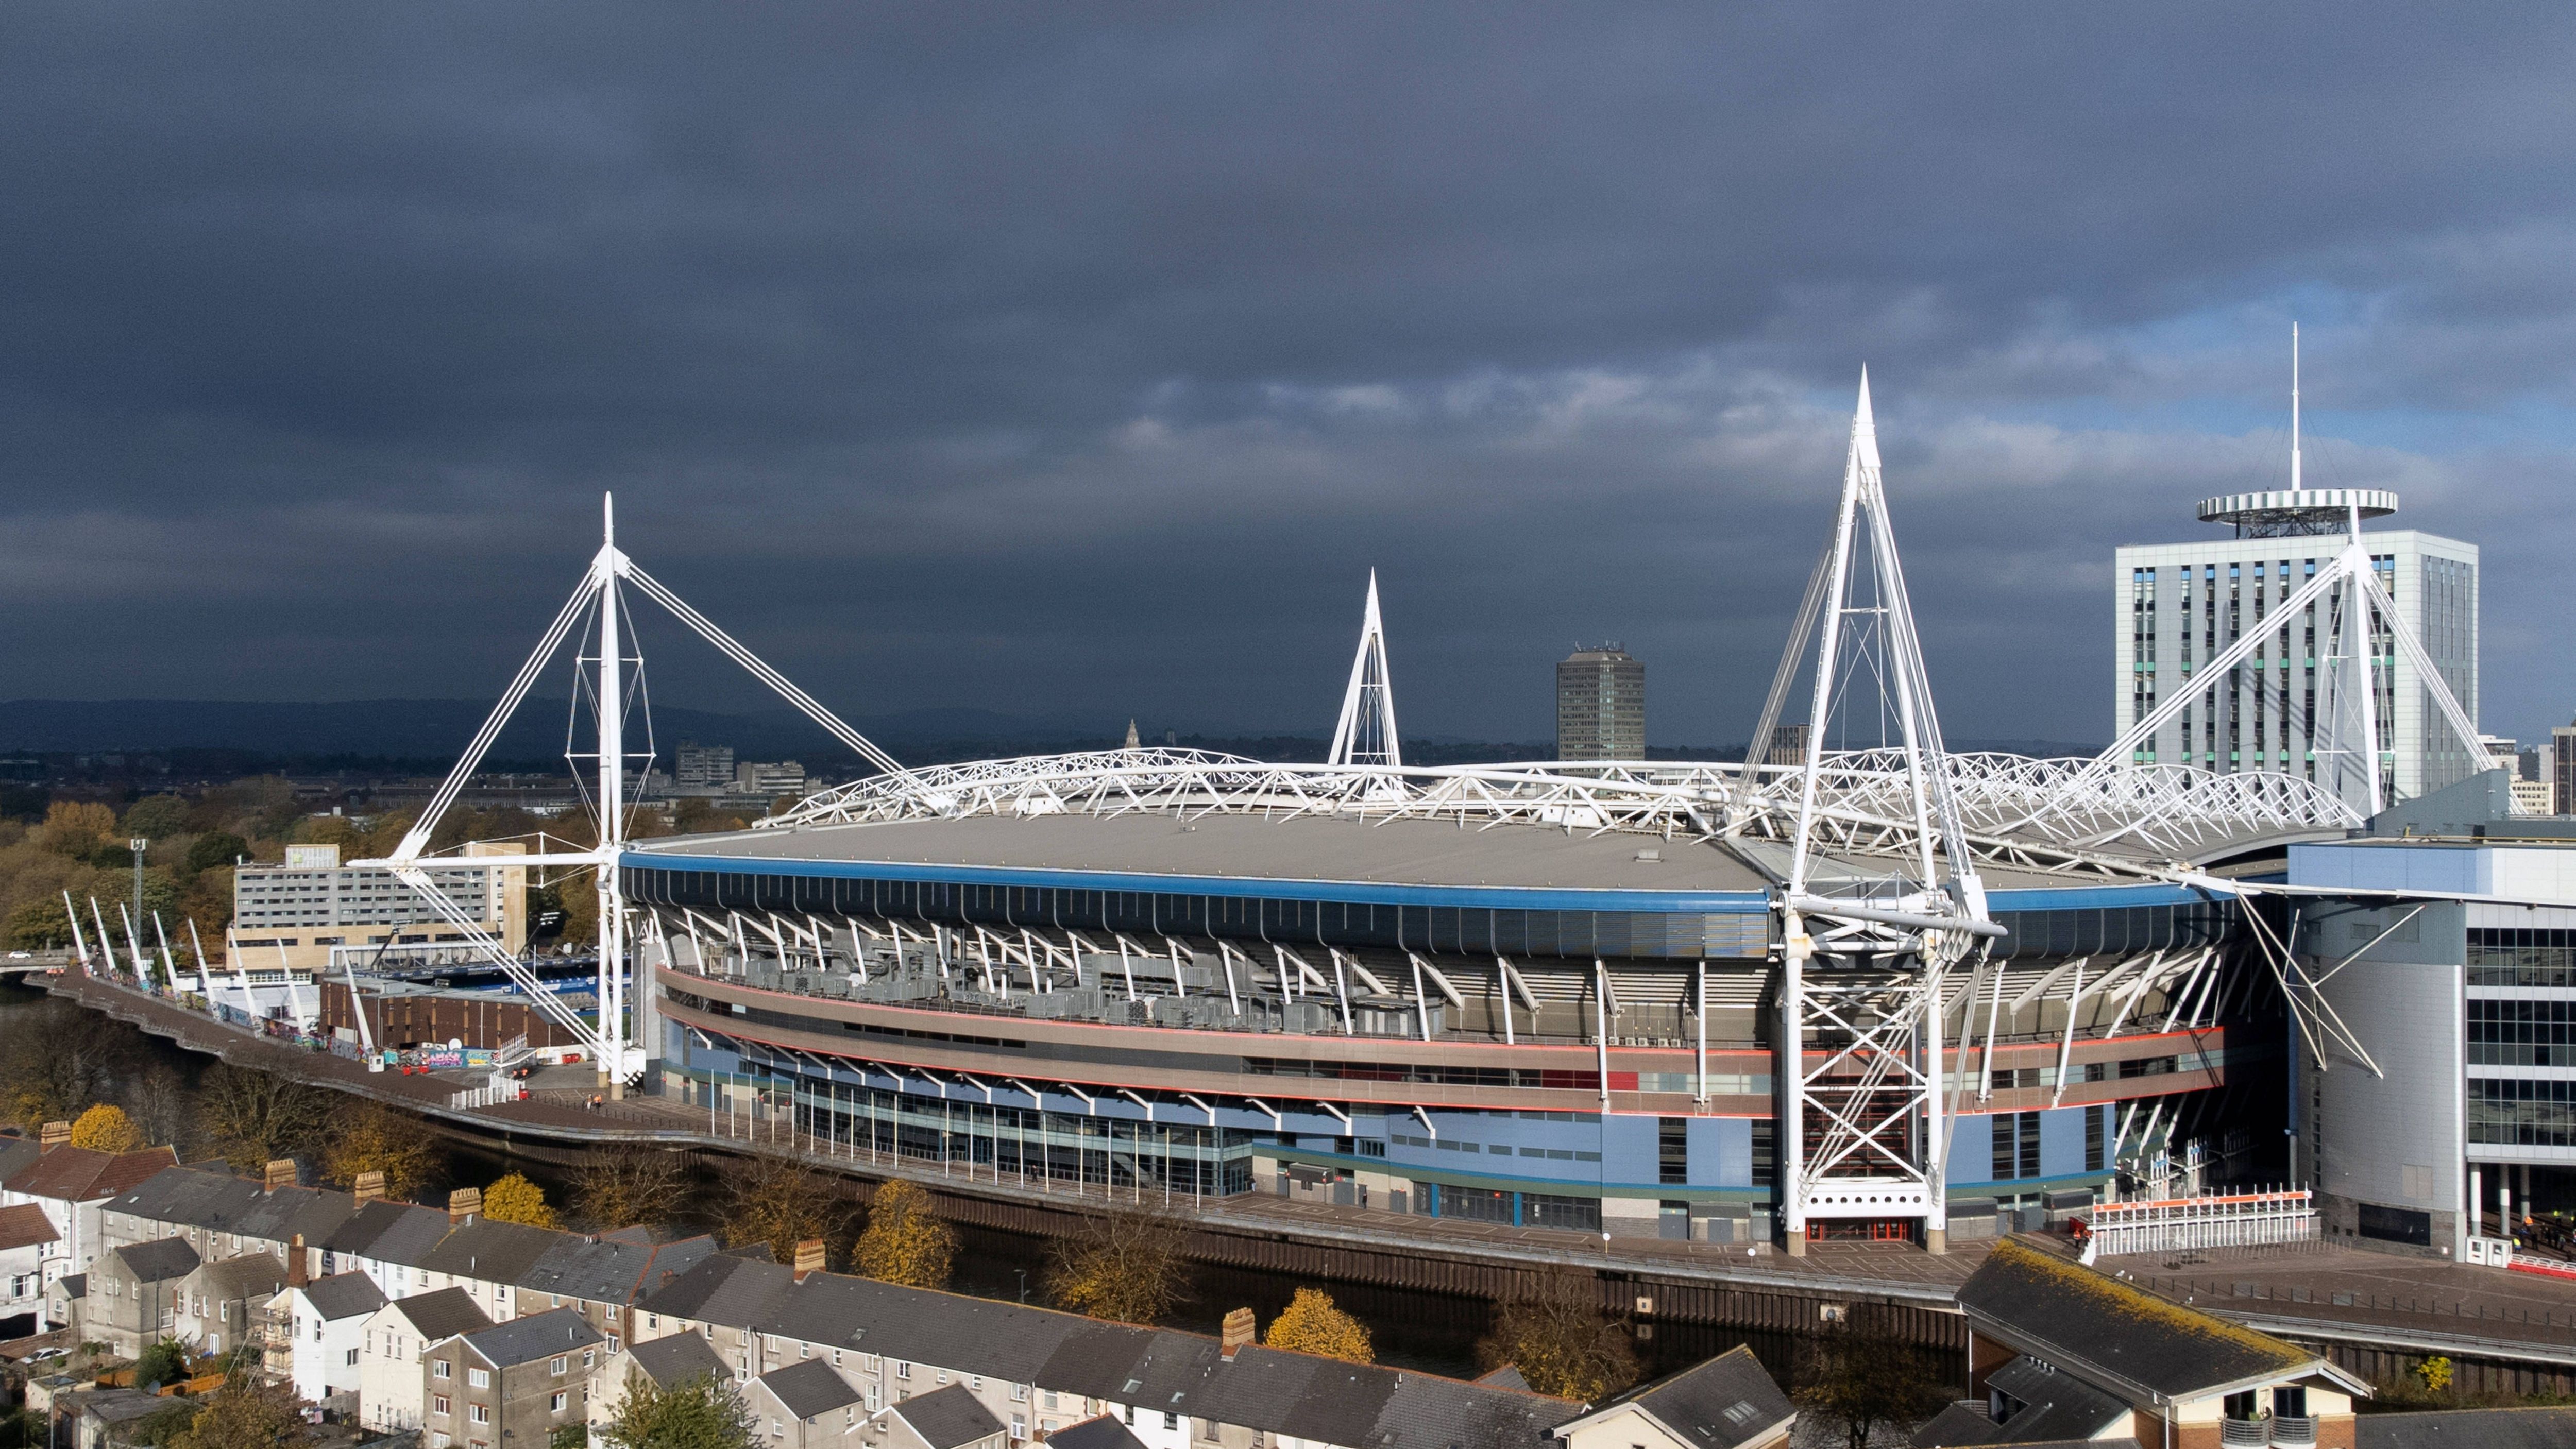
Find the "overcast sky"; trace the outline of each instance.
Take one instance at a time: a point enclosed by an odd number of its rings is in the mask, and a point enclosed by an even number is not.
[[[2287,482],[2288,327],[2305,327],[2309,481],[2399,488],[2408,524],[2484,549],[2484,724],[2529,739],[2576,713],[2566,585],[2575,537],[2576,20],[2562,7],[1825,7],[526,6],[12,5],[0,54],[0,697],[489,697],[577,579],[610,488],[630,553],[828,702],[852,715],[954,705],[1189,727],[1330,728],[1370,566],[1379,569],[1406,732],[1545,739],[1553,662],[1578,641],[1623,640],[1649,664],[1650,738],[1673,745],[1743,739],[1833,505],[1857,370],[1871,368],[1892,502],[1941,706],[1953,736],[2108,740],[2114,545],[2198,537],[2197,498]],[[665,627],[646,633],[658,697],[721,709],[758,702]]]

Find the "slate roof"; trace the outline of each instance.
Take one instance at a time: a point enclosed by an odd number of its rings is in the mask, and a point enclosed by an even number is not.
[[[489,1317],[462,1287],[447,1288],[393,1300],[392,1305],[425,1341],[434,1343],[459,1334],[470,1334],[493,1326]]]
[[[2576,1408],[2544,1407],[2357,1415],[2355,1425],[2357,1449],[2560,1449],[2576,1441]]]
[[[445,1274],[515,1284],[566,1234],[525,1225],[478,1219],[454,1227],[412,1267]]]
[[[934,1449],[952,1449],[998,1434],[1004,1426],[961,1384],[954,1384],[927,1394],[919,1395],[892,1406],[891,1412],[899,1416]]]
[[[1547,1429],[1577,1415],[1580,1406],[1535,1394],[1249,1346],[1225,1363],[1218,1340],[1201,1335],[1103,1322],[1061,1312],[832,1274],[812,1274],[801,1284],[779,1266],[717,1253],[640,1299],[638,1310],[836,1347],[848,1347],[1161,1412],[1191,1414],[1301,1438],[1381,1449],[1544,1443]]]
[[[629,1304],[670,1277],[685,1271],[715,1253],[712,1239],[702,1236],[662,1245],[630,1236],[603,1236],[595,1241],[559,1233],[554,1241],[514,1283],[515,1288],[590,1301]]]
[[[2126,1383],[2173,1399],[2198,1396],[2233,1385],[2308,1372],[2335,1372],[2315,1353],[2169,1300],[2050,1252],[2006,1238],[1957,1292],[1958,1301],[1973,1325],[2110,1389]]]
[[[228,1233],[286,1243],[300,1232],[310,1245],[320,1245],[340,1225],[359,1211],[350,1194],[289,1185],[270,1192],[260,1183],[227,1174],[165,1164],[156,1173],[121,1188],[110,1208],[171,1225]]]
[[[1055,1432],[1048,1439],[1049,1449],[1145,1449],[1144,1444],[1113,1416],[1101,1415],[1066,1427]]]
[[[117,1248],[111,1253],[134,1279],[141,1282],[159,1282],[183,1277],[199,1268],[202,1260],[194,1248],[181,1239],[169,1238]]]
[[[303,1293],[316,1312],[327,1322],[372,1314],[386,1302],[385,1296],[365,1274],[351,1271],[312,1281],[305,1285]]]
[[[463,1334],[464,1342],[486,1361],[504,1368],[550,1357],[605,1341],[575,1309],[564,1308],[515,1319],[500,1325]]]
[[[809,1419],[862,1401],[865,1396],[826,1361],[812,1358],[761,1375],[758,1382],[774,1396],[788,1415],[798,1419]]]
[[[286,1285],[287,1273],[285,1265],[278,1257],[266,1254],[246,1254],[213,1262],[206,1266],[202,1277],[211,1295],[219,1301],[271,1298]]]
[[[0,1250],[32,1246],[57,1240],[60,1236],[39,1204],[25,1203],[0,1210]]]
[[[5,1182],[33,1162],[40,1154],[40,1145],[36,1140],[16,1135],[14,1129],[10,1135],[0,1137],[0,1182]]]
[[[88,1201],[117,1195],[177,1164],[175,1152],[167,1146],[119,1154],[63,1145],[35,1156],[0,1185],[24,1195],[74,1202]]]
[[[1696,1449],[1732,1449],[1768,1436],[1795,1415],[1794,1406],[1747,1347],[1741,1345],[1694,1367],[1622,1393],[1582,1419],[1587,1423],[1628,1407],[1647,1414],[1678,1439]],[[2111,1406],[2114,1419],[2123,1409],[2088,1389],[2081,1392]],[[2085,1437],[2101,1423],[2068,1437]],[[2067,1387],[2082,1389],[2071,1380],[2061,1380]]]
[[[674,1334],[632,1345],[627,1351],[633,1367],[641,1370],[658,1386],[665,1387],[712,1374],[719,1378],[730,1378],[731,1370],[702,1335],[694,1332]]]
[[[87,1273],[66,1276],[58,1281],[57,1286],[62,1289],[67,1300],[78,1300],[85,1297]]]

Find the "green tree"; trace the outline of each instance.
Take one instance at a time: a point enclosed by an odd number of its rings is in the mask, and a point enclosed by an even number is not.
[[[513,1172],[494,1182],[483,1190],[481,1215],[490,1220],[547,1228],[556,1227],[556,1215],[545,1199],[543,1189],[522,1174]]]
[[[179,1383],[186,1378],[190,1357],[186,1346],[174,1339],[165,1338],[145,1348],[137,1360],[134,1371],[134,1385],[139,1386],[167,1385]]]
[[[233,866],[237,859],[250,853],[250,844],[240,836],[227,831],[212,831],[199,836],[192,842],[184,859],[184,871],[190,875],[216,868]]]
[[[547,1449],[586,1449],[588,1442],[588,1429],[586,1423],[568,1423],[554,1428],[548,1435]]]
[[[1053,1241],[1046,1285],[1060,1306],[1092,1317],[1135,1324],[1153,1324],[1183,1298],[1187,1225],[1177,1217],[1149,1210],[1113,1210],[1085,1217],[1077,1228]]]
[[[308,1154],[319,1146],[332,1118],[336,1100],[329,1092],[263,1072],[220,1062],[208,1070],[200,1086],[199,1109],[201,1124],[216,1149],[235,1170],[258,1173],[268,1161]]]
[[[623,1393],[599,1436],[616,1449],[749,1449],[756,1420],[729,1379],[711,1373],[661,1389],[630,1368]]]
[[[1373,1346],[1369,1329],[1338,1307],[1329,1295],[1315,1288],[1298,1287],[1289,1305],[1273,1320],[1264,1339],[1265,1346],[1363,1364],[1373,1362]]]
[[[172,1449],[303,1449],[318,1437],[302,1418],[301,1407],[289,1388],[265,1384],[256,1372],[236,1372],[199,1407],[188,1429],[172,1441]]]
[[[418,1120],[383,1103],[366,1101],[350,1104],[333,1113],[321,1152],[324,1176],[335,1185],[349,1188],[365,1172],[382,1172],[387,1196],[406,1201],[436,1178],[440,1163]]]
[[[1939,1410],[1945,1398],[1937,1379],[1921,1353],[1910,1341],[1873,1323],[1864,1324],[1847,1317],[1801,1343],[1793,1398],[1817,1417],[1841,1427],[1851,1449],[1868,1449],[1873,1432],[1881,1425],[1905,1427]]]
[[[571,1187],[570,1206],[581,1218],[604,1231],[636,1225],[659,1226],[678,1218],[686,1210],[692,1189],[684,1161],[667,1149],[618,1143],[592,1149],[576,1168]]]
[[[22,901],[8,912],[4,923],[0,923],[0,935],[9,949],[46,950],[69,946],[72,938],[65,907],[60,897],[47,894]]]
[[[131,1029],[65,1003],[50,1002],[11,1021],[0,1051],[0,1109],[12,1120],[33,1129],[48,1121],[67,1121],[88,1106],[110,1095],[118,1079],[131,1070],[137,1056]]]
[[[88,1108],[72,1123],[70,1146],[120,1154],[145,1146],[142,1133],[123,1109],[111,1104],[102,1103]]]
[[[1581,1402],[1598,1402],[1637,1382],[1642,1370],[1627,1333],[1591,1300],[1579,1282],[1551,1276],[1532,1291],[1506,1302],[1496,1314],[1493,1330],[1475,1346],[1479,1366],[1489,1372],[1506,1364],[1515,1366],[1529,1386],[1540,1393]]]
[[[719,1229],[729,1247],[765,1242],[776,1262],[791,1263],[796,1242],[818,1238],[833,1244],[845,1244],[850,1208],[837,1183],[791,1162],[764,1157],[751,1160],[729,1176],[727,1196]]]
[[[192,807],[188,801],[178,796],[164,794],[140,799],[128,808],[119,828],[129,836],[138,836],[157,841],[188,832]]]
[[[852,1266],[857,1273],[870,1278],[922,1288],[939,1288],[947,1283],[958,1241],[954,1229],[936,1215],[930,1194],[908,1181],[894,1180],[879,1188],[869,1203],[867,1225],[854,1246]]]

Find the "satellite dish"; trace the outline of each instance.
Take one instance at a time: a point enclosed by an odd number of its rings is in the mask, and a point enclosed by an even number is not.
[[[451,1038],[447,1044],[448,1048],[452,1050],[461,1050],[463,1046],[461,1039],[457,1038]]]

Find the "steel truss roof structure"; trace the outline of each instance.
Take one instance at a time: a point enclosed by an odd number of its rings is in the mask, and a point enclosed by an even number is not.
[[[1677,838],[1793,838],[1806,766],[1744,766],[1731,763],[1543,763],[1424,767],[1269,763],[1213,752],[1150,747],[924,766],[820,792],[755,828],[881,823],[970,816],[1158,813],[1456,820],[1483,827],[1520,825]],[[2162,878],[2169,869],[2148,859],[2245,839],[2348,828],[2359,823],[2346,806],[2308,782],[2285,775],[2219,775],[2175,765],[2088,769],[2088,762],[1978,753],[1944,755],[1971,850],[1992,863],[2037,871]],[[1914,856],[1916,834],[1900,750],[1825,752],[1817,762],[1817,843],[1839,853]]]

